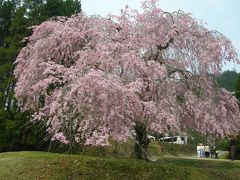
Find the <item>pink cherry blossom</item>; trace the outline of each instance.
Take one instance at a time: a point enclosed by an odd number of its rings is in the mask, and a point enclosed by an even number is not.
[[[29,38],[29,44],[21,50],[16,61],[15,75],[17,82],[15,91],[17,100],[22,111],[29,110],[34,113],[31,118],[35,121],[43,121],[46,125],[47,131],[53,139],[66,144],[75,142],[90,145],[109,145],[109,140],[126,141],[138,124],[143,124],[148,132],[156,131],[160,133],[174,132],[179,134],[186,132],[190,129],[194,129],[204,133],[218,134],[222,136],[238,133],[240,129],[239,109],[236,100],[230,93],[223,89],[217,89],[213,79],[210,75],[218,75],[221,71],[223,63],[227,61],[239,62],[238,57],[230,41],[223,35],[215,31],[210,31],[199,22],[188,14],[181,11],[171,13],[165,12],[158,7],[156,0],[151,0],[143,3],[142,12],[128,8],[123,9],[120,16],[112,15],[110,19],[99,17],[90,17],[83,13],[67,18],[60,17],[55,21],[51,20],[34,27],[33,33]]]

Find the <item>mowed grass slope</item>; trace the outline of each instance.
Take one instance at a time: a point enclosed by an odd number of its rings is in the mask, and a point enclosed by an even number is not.
[[[83,151],[84,155],[100,157],[114,157],[127,158],[131,157],[132,154],[134,149],[134,143],[133,141],[129,141],[126,143],[121,143],[123,144],[118,143],[114,143],[113,142],[111,146],[99,147],[85,147]],[[149,144],[148,148],[148,152],[150,156],[156,156],[161,157],[166,155],[173,156],[191,156],[196,155],[196,146],[192,145],[183,145],[168,143],[159,143],[158,141],[154,141]]]
[[[162,158],[156,162],[145,162],[137,160],[129,159],[105,158],[92,157],[84,155],[72,155],[42,152],[10,152],[8,153],[0,153],[0,179],[25,179],[29,180],[34,179],[109,179],[175,179],[225,179],[240,179],[240,162],[233,162],[226,160],[195,160],[179,158]]]

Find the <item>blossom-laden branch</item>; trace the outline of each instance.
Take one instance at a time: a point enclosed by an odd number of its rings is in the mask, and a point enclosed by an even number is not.
[[[173,132],[179,133],[185,132],[190,128],[205,132],[217,133],[223,136],[239,132],[240,126],[239,112],[236,100],[225,90],[217,90],[209,74],[219,74],[223,63],[227,61],[239,62],[237,55],[230,41],[220,33],[211,32],[188,14],[181,11],[170,13],[165,12],[158,8],[155,1],[146,1],[143,5],[143,13],[126,7],[119,16],[112,16],[108,19],[100,17],[88,17],[83,13],[75,15],[70,18],[60,17],[56,19],[47,21],[33,28],[33,34],[29,37],[27,46],[22,49],[17,58],[15,73],[17,80],[15,92],[22,111],[29,110],[34,112],[32,121],[44,121],[53,140],[57,140],[63,143],[81,142],[93,145],[108,145],[109,138],[119,141],[125,141],[130,135],[131,130],[139,123],[146,125],[148,131],[156,131],[160,133]]]

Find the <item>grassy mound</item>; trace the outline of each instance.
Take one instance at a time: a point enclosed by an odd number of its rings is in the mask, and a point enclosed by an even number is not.
[[[160,143],[156,141],[151,143],[150,142],[149,148],[149,152],[152,154],[157,154],[158,156],[165,155],[182,156],[187,156],[196,155],[196,146],[192,145],[183,145],[179,144],[167,143],[162,142]],[[152,150],[156,149],[155,150],[155,151]]]
[[[84,155],[94,156],[101,157],[120,157],[127,158],[131,157],[132,154],[134,149],[134,143],[133,141],[129,141],[126,143],[121,144],[113,142],[111,146],[99,147],[84,147],[83,152]],[[160,156],[160,157],[165,155],[182,156],[189,156],[196,155],[196,146],[190,145],[183,145],[168,143],[161,143],[157,141],[154,141],[149,144],[148,151],[150,156]]]
[[[9,152],[9,153],[0,153],[0,179],[25,179],[29,180],[34,179],[239,179],[240,175],[240,162],[234,162],[223,160],[197,160],[178,158],[162,158],[157,162],[145,162],[137,160],[129,159],[105,158],[90,157],[85,155],[72,155],[52,153],[42,152]]]

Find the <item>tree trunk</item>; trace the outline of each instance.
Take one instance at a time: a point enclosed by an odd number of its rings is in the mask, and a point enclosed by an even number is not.
[[[136,140],[134,152],[134,157],[137,159],[141,159],[147,161],[148,161],[147,154],[148,156],[147,151],[148,144],[150,143],[150,140],[147,138],[146,125],[143,123],[139,123],[135,125],[135,127],[136,137],[135,135]]]

